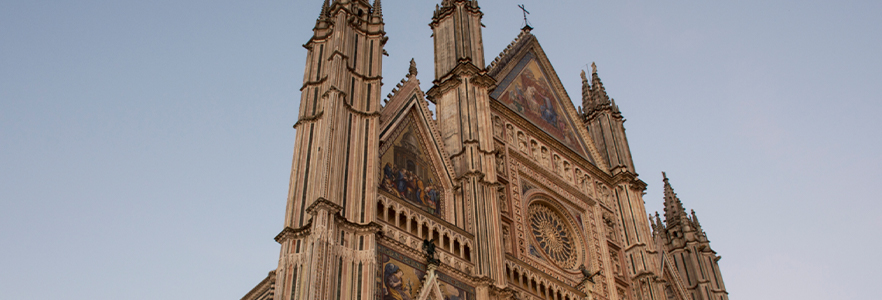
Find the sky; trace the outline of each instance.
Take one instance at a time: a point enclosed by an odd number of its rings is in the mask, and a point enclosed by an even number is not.
[[[0,0],[0,290],[4,298],[91,299],[239,299],[278,265],[279,245],[272,239],[282,229],[306,49],[322,1],[166,1],[16,1]],[[695,210],[720,259],[720,268],[731,299],[872,299],[882,265],[872,252],[881,247],[882,201],[875,186],[882,181],[882,105],[876,88],[882,79],[882,1],[525,1],[515,2],[482,0],[485,57],[489,63],[517,34],[524,22],[518,4],[525,3],[533,30],[570,97],[580,105],[580,72],[594,61],[605,86],[622,111],[636,170],[648,185],[644,199],[649,213],[662,210],[662,170],[686,207]],[[431,87],[433,58],[429,24],[436,1],[385,1],[383,5],[387,36],[383,96],[407,73],[409,60],[415,58],[424,91]]]

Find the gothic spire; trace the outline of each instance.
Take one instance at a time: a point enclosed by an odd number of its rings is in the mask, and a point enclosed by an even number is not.
[[[328,17],[330,2],[329,4],[329,0],[324,0],[319,18],[322,19]]]
[[[665,172],[662,172],[664,184],[664,209],[667,228],[671,228],[676,225],[678,225],[682,217],[686,216],[685,210],[682,203],[677,196],[669,182],[669,180],[666,176]]]
[[[373,16],[379,17],[382,18],[382,13],[381,0],[375,0],[373,6]]]
[[[582,105],[587,111],[592,106],[593,102],[591,98],[590,89],[591,89],[590,84],[587,78],[584,70],[582,70],[580,74],[582,81]]]
[[[593,102],[600,104],[605,104],[609,103],[609,98],[601,81],[598,75],[596,65],[593,61],[592,63],[592,81],[591,86]]]

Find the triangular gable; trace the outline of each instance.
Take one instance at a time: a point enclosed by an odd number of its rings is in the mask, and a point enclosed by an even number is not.
[[[446,154],[439,143],[440,136],[434,126],[434,121],[430,119],[430,113],[417,83],[417,88],[411,90],[406,94],[397,94],[392,97],[383,113],[386,118],[381,122],[381,145],[379,150],[381,179],[379,189],[383,193],[414,205],[429,213],[445,219],[452,215],[451,208],[453,195],[445,192],[453,190],[451,166]]]
[[[591,139],[582,126],[578,115],[573,104],[535,37],[527,33],[520,36],[509,52],[503,52],[501,58],[496,60],[501,64],[491,66],[491,71],[498,83],[496,88],[489,95],[525,119],[598,167],[606,168],[597,164],[598,152],[592,143],[585,143]]]

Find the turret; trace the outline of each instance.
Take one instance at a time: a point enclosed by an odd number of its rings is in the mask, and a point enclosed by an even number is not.
[[[352,253],[372,249],[375,242],[374,230],[355,232],[347,229],[354,225],[369,226],[376,215],[373,188],[378,185],[376,175],[379,144],[379,117],[383,46],[386,40],[379,0],[372,6],[365,0],[324,0],[311,37],[304,45],[307,52],[298,119],[294,126],[296,131],[294,156],[290,180],[284,229],[276,238],[282,249],[276,276],[275,295],[281,299],[355,299],[349,295],[337,295],[342,285],[356,287],[345,291],[356,291],[360,294],[371,295],[373,290],[372,278],[343,276],[347,280],[331,283],[330,279],[338,276],[320,276],[316,274],[350,274],[377,269],[374,257],[358,257]],[[348,246],[335,253],[328,250]]]
[[[607,163],[613,174],[628,172],[636,175],[623,124],[624,120],[618,106],[613,99],[609,98],[598,75],[596,65],[592,62],[592,76],[590,85],[583,71],[582,78],[582,95],[585,125],[596,145],[602,157]]]
[[[497,285],[505,285],[500,218],[498,196],[495,149],[491,122],[489,89],[496,83],[488,74],[485,68],[481,31],[481,18],[483,14],[475,0],[444,0],[436,9],[429,25],[433,32],[435,51],[435,78],[433,87],[426,93],[428,100],[435,103],[438,116],[438,129],[454,170],[454,180],[464,191],[456,193],[467,199],[457,200],[472,204],[473,220],[481,219],[473,225],[477,245],[475,253],[475,275],[489,277]]]
[[[729,299],[723,283],[718,263],[719,257],[712,249],[693,209],[687,214],[683,204],[674,192],[669,180],[663,171],[665,216],[666,229],[659,247],[663,247],[674,262],[681,278],[683,278],[685,287],[693,299]]]
[[[483,15],[476,0],[443,0],[440,6],[436,5],[436,9],[433,15],[432,21],[429,25],[433,31],[435,54],[435,79],[439,80],[460,64],[468,63],[483,70],[484,64],[484,52],[481,31],[482,26],[481,19]]]

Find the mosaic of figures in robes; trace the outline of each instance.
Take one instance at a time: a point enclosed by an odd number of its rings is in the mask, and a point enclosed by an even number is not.
[[[412,126],[407,128],[394,139],[393,144],[382,156],[381,161],[383,177],[380,184],[380,188],[400,198],[408,201],[435,215],[440,215],[440,207],[441,187],[430,162],[428,162],[421,148],[417,132]]]
[[[380,251],[379,260],[381,268],[381,281],[378,298],[382,300],[410,300],[417,299],[422,288],[422,283],[426,277],[425,265],[392,250],[381,246]],[[465,290],[456,287],[463,284],[448,279],[449,283],[442,280],[448,277],[439,273],[439,287],[443,296],[443,300],[473,300],[474,296],[470,294]],[[464,285],[465,288],[473,291],[473,288]]]
[[[532,55],[528,53],[499,86],[509,83],[502,92],[494,91],[493,96],[500,101],[521,114],[538,126],[565,144],[580,152],[582,148],[574,133],[573,129],[566,116],[545,75]]]

